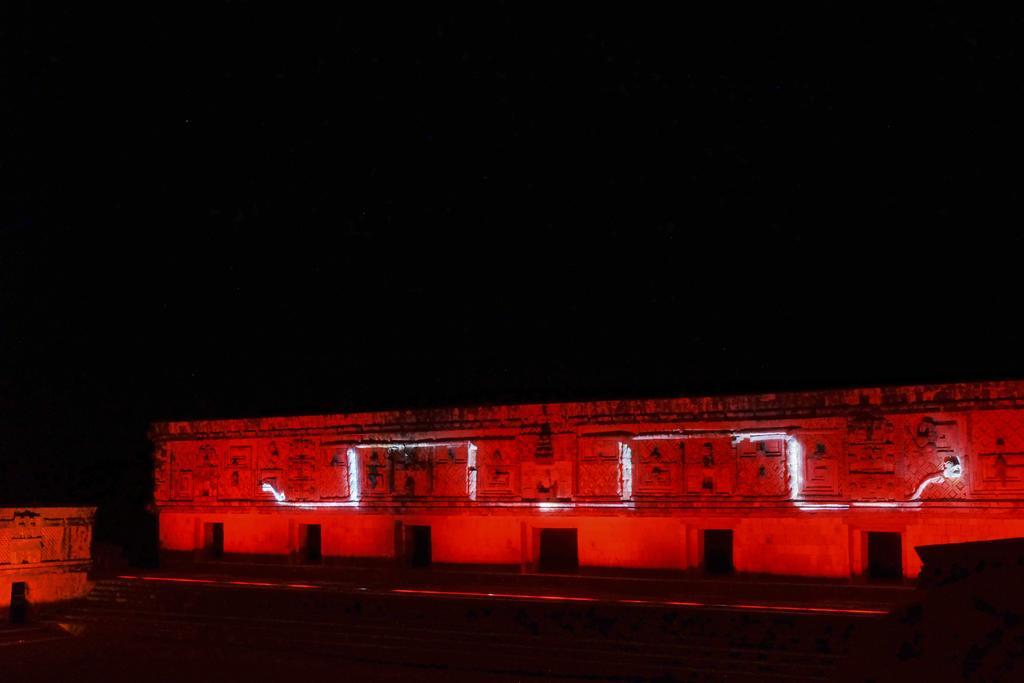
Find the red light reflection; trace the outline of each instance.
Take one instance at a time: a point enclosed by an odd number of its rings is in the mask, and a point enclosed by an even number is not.
[[[700,607],[736,609],[743,609],[767,611],[864,615],[884,615],[889,613],[885,610],[840,608],[812,607],[785,605],[707,603],[687,601],[671,601],[628,599],[611,599],[602,601],[611,603],[662,606]],[[482,598],[500,598],[555,601],[566,602],[580,601],[585,602],[602,602],[601,599],[589,597],[476,592],[404,589],[392,589],[392,593]]]

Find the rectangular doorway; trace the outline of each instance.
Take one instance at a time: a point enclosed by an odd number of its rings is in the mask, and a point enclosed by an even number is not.
[[[578,552],[578,534],[577,529],[540,529],[539,547],[538,570],[542,572],[575,572],[579,569]]]
[[[299,553],[302,562],[310,564],[320,563],[322,560],[322,536],[321,525],[317,524],[301,524],[299,527],[299,536],[300,544]]]
[[[733,561],[733,530],[707,529],[703,533],[703,557],[704,569],[708,574],[721,575],[731,574],[734,570]]]
[[[204,542],[203,551],[206,559],[222,559],[224,554],[224,536],[223,523],[204,523]]]
[[[13,582],[11,585],[10,608],[9,615],[11,624],[23,624],[27,622],[28,615],[27,584],[24,582]]]
[[[409,565],[413,567],[425,567],[430,565],[432,561],[431,532],[431,526],[410,525],[405,527],[406,531],[406,555]]]
[[[897,532],[867,532],[867,560],[868,578],[875,580],[898,580],[903,578],[901,533]]]

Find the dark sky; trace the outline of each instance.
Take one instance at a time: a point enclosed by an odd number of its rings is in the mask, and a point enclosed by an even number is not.
[[[1024,376],[1021,331],[1021,17],[968,15],[945,3],[907,15],[863,13],[836,4],[782,16],[777,9],[727,9],[719,16],[590,7],[530,12],[505,3],[457,10],[389,7],[372,16],[277,3],[207,2],[198,13],[170,3],[167,9],[13,2],[0,9],[3,91],[0,95],[0,500],[95,501],[118,511],[140,506],[148,494],[146,424],[153,419],[276,414],[469,403],[672,395]]]

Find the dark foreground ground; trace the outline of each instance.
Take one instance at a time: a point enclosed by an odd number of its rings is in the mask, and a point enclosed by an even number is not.
[[[857,632],[875,627],[884,614],[909,598],[909,589],[901,586],[871,587],[773,581],[519,575],[450,571],[347,570],[330,574],[254,567],[224,568],[211,565],[198,572],[132,574],[100,580],[88,599],[38,612],[33,626],[0,631],[0,669],[3,681],[234,681],[343,680],[347,681],[714,680],[833,680],[844,669]]]

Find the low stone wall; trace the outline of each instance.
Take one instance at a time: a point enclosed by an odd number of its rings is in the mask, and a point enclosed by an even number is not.
[[[90,554],[95,507],[33,507],[29,508],[0,508],[0,610],[6,612],[10,605],[15,584],[24,584],[24,594],[30,605],[84,597],[92,587],[86,575],[90,567]]]

